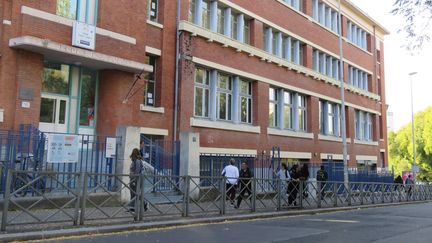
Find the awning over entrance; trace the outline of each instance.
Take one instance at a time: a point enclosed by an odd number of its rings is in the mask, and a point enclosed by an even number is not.
[[[153,68],[152,66],[142,63],[101,53],[78,48],[44,39],[31,36],[21,36],[9,40],[9,46],[12,48],[16,48],[38,53],[43,54],[48,59],[60,61],[64,63],[78,65],[96,69],[115,69],[135,73],[139,73],[143,70],[146,72],[152,72]]]

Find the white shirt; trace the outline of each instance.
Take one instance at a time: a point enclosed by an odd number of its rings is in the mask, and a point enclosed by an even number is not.
[[[284,181],[288,181],[292,179],[291,178],[290,174],[288,170],[280,169],[278,173],[279,178]]]
[[[232,165],[228,165],[223,169],[222,174],[223,175],[227,178],[226,182],[227,184],[231,184],[233,185],[237,184],[237,183],[239,176],[239,172],[238,168]]]

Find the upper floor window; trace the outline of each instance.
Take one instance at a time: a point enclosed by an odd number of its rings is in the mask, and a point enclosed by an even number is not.
[[[250,34],[249,19],[241,13],[236,12],[229,7],[221,6],[217,1],[205,0],[189,0],[189,21],[194,23],[200,26],[222,34],[239,41],[245,43],[250,44]]]
[[[358,140],[368,141],[372,141],[373,139],[373,115],[369,113],[358,110],[356,110],[355,113],[355,138]]]
[[[240,89],[239,92],[240,102],[239,106],[240,112],[240,122],[245,123],[252,123],[252,82],[246,80],[240,79],[239,82]]]
[[[355,87],[368,91],[369,87],[369,83],[368,85],[369,79],[369,74],[354,67],[350,66],[349,65],[348,72],[348,78],[349,84],[353,85]]]
[[[347,30],[347,37],[349,41],[361,48],[365,50],[367,50],[368,49],[367,38],[368,35],[367,32],[355,24],[350,21],[348,21]]]
[[[290,36],[284,34],[278,31],[273,30],[271,27],[264,27],[264,50],[270,53],[286,60],[294,63],[298,65],[302,65],[303,61],[303,43],[296,39]]]
[[[155,106],[155,95],[156,69],[157,68],[156,63],[157,57],[153,56],[147,55],[145,60],[145,64],[151,65],[153,68],[153,72],[149,73],[145,73],[145,78],[144,76],[146,83],[145,82],[144,96],[144,105],[149,106]]]
[[[149,20],[154,22],[158,22],[158,0],[148,0],[148,18]]]
[[[210,105],[209,107],[210,91],[210,85],[209,72],[206,70],[202,68],[196,68],[195,73],[195,108],[194,115],[197,117],[209,117],[209,113]]]
[[[339,33],[339,29],[338,27],[339,23],[339,19],[338,12],[330,7],[322,1],[320,0],[312,0],[312,15],[315,20],[332,31],[336,33]]]
[[[301,11],[301,4],[302,0],[283,0],[283,2],[284,2],[291,6],[295,9],[299,11]]]
[[[329,77],[339,80],[339,67],[340,63],[339,59],[329,55],[325,53],[315,49],[313,52],[313,69],[318,72]]]
[[[339,137],[341,136],[341,106],[338,104],[322,100],[322,101],[319,102],[320,107],[320,133],[324,135],[329,135]]]
[[[218,116],[217,118],[221,120],[226,120],[231,121],[232,119],[232,100],[233,92],[232,77],[226,74],[220,73],[218,73],[217,90],[217,103],[218,113],[217,111]]]
[[[307,116],[307,98],[303,95],[295,92],[287,91],[282,89],[270,88],[269,91],[269,127],[275,127],[281,129],[287,129],[297,131],[307,131],[307,124],[306,120]]]
[[[97,0],[57,0],[56,10],[56,14],[60,16],[86,23],[92,25],[96,25],[97,13]]]

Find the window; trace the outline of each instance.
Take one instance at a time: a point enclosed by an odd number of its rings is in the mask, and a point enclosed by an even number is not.
[[[245,123],[252,123],[252,82],[247,81],[240,79],[239,81],[240,91],[239,89],[240,107],[240,122]]]
[[[223,34],[224,34],[225,30],[224,28],[225,20],[225,9],[224,9],[220,7],[218,7],[218,14],[217,19],[218,17],[217,25],[217,29],[218,33]]]
[[[312,8],[313,18],[319,23],[332,31],[336,33],[339,33],[338,23],[339,19],[338,13],[337,11],[333,9],[323,2],[319,0],[312,0]]]
[[[69,95],[70,70],[70,66],[68,65],[54,63],[44,62],[44,69],[42,83],[42,92],[58,94],[65,95]]]
[[[97,11],[97,0],[57,0],[56,10],[56,14],[63,17],[84,22],[91,25],[96,25],[96,21],[97,17],[96,15]]]
[[[145,60],[145,64],[151,65],[153,68],[153,72],[145,74],[144,78],[146,82],[145,84],[144,95],[144,105],[149,106],[155,106],[155,83],[156,79],[155,75],[156,71],[157,68],[156,63],[157,58],[155,56],[151,56],[147,55]]]
[[[298,40],[289,36],[285,35],[278,31],[274,31],[271,27],[266,27],[265,25],[264,30],[264,50],[270,53],[286,60],[294,63],[298,65],[303,65],[303,48],[304,44]]]
[[[232,94],[233,96],[232,87],[232,79],[229,75],[221,73],[218,73],[217,88],[217,109],[218,107],[217,117],[218,119],[223,120],[231,121],[232,119]]]
[[[367,32],[355,24],[350,21],[348,21],[347,28],[347,36],[349,41],[361,48],[367,50],[368,48],[367,38],[368,36]]]
[[[373,115],[369,113],[357,110],[356,109],[355,126],[356,136],[354,137],[358,140],[368,141],[372,141],[373,139]]]
[[[368,91],[369,87],[369,74],[354,67],[350,66],[348,68],[348,80],[349,84],[353,85],[353,86],[363,90]]]
[[[316,49],[313,52],[313,69],[318,72],[331,78],[337,79],[338,81],[339,77],[339,67],[340,63],[339,59],[329,55]]]
[[[277,92],[279,92],[274,88],[270,88],[269,91],[269,126],[272,127],[277,127],[278,125],[278,96]]]
[[[195,23],[196,10],[195,8],[196,4],[195,6],[195,0],[189,0],[189,9],[188,18],[189,22]]]
[[[339,137],[341,136],[341,106],[338,104],[333,103],[326,101],[320,101],[320,133],[324,135],[327,135]]]
[[[57,0],[56,14],[60,16],[75,20],[77,19],[77,6],[78,0]]]
[[[211,27],[210,26],[210,4],[208,0],[203,0],[202,3],[202,27],[207,28]]]
[[[210,89],[209,72],[206,70],[202,68],[196,68],[195,73],[195,113],[194,111],[195,116],[208,118],[209,116],[209,101]]]
[[[307,111],[306,102],[306,97],[302,95],[298,95],[298,99],[297,103],[298,109],[298,119],[297,117],[298,126],[297,130],[300,131],[306,131],[306,109]]]
[[[294,129],[293,119],[294,97],[290,92],[285,91],[284,94],[284,128],[287,129]]]
[[[231,16],[231,38],[236,39],[238,39],[238,15],[234,13],[232,13]]]
[[[301,0],[282,0],[286,3],[295,9],[299,11],[301,11]]]
[[[245,19],[244,22],[244,43],[249,44],[250,44],[250,21],[249,19]]]
[[[148,19],[154,22],[157,22],[158,20],[158,0],[148,0]]]
[[[87,69],[83,69],[81,76],[81,88],[80,111],[80,119],[79,126],[86,126],[93,127],[95,124],[95,109],[96,87],[96,83],[97,73]]]

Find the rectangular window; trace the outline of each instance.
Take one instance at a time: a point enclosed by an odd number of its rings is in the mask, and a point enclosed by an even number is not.
[[[56,13],[58,15],[67,18],[75,20],[77,19],[78,5],[78,0],[57,0]]]
[[[209,116],[209,103],[210,89],[209,72],[206,70],[202,68],[196,68],[195,73],[195,106],[194,113],[196,117],[201,117],[208,118]]]
[[[189,0],[189,6],[188,21],[194,23],[195,23],[195,17],[196,13],[194,12],[196,12],[195,5],[195,0]]]
[[[232,119],[232,94],[233,96],[232,87],[232,79],[229,75],[221,73],[218,73],[217,90],[217,97],[218,119],[223,120],[231,121]]]
[[[239,81],[240,91],[239,89],[240,107],[240,121],[243,123],[252,123],[252,82],[240,79]]]
[[[202,27],[209,29],[210,27],[210,4],[208,0],[203,0],[202,3]]]
[[[81,76],[81,88],[80,111],[80,121],[79,126],[86,126],[93,127],[95,124],[95,109],[96,87],[96,81],[97,75],[95,71],[87,70],[89,69],[83,69]]]
[[[54,63],[44,62],[44,69],[42,83],[42,92],[49,93],[65,95],[69,95],[70,70],[70,66],[68,65]]]
[[[96,25],[97,13],[97,0],[57,0],[56,9],[56,14],[63,17],[82,22],[84,22],[90,25]]]
[[[306,115],[307,117],[306,97],[302,95],[298,95],[298,117],[298,131],[306,131]]]
[[[368,49],[367,36],[368,35],[367,32],[355,24],[350,21],[348,21],[347,29],[348,33],[348,40],[352,43],[356,45],[362,49],[366,50]]]
[[[289,92],[285,91],[284,94],[284,128],[287,129],[293,129],[293,107],[294,100],[293,100],[295,96],[294,96]]]
[[[238,14],[237,14],[233,12],[232,11],[231,18],[231,38],[235,39],[239,39],[237,38],[238,36]]]
[[[357,110],[355,112],[355,137],[357,140],[361,140],[362,139],[361,134],[361,112]]]
[[[156,57],[147,55],[145,60],[145,64],[151,65],[153,68],[153,72],[149,73],[146,73],[144,77],[145,81],[144,98],[144,105],[149,106],[155,106],[155,83],[156,79],[155,75],[157,67],[156,64]]]
[[[363,71],[351,66],[349,66],[348,82],[352,85],[358,88],[363,90],[368,91],[369,86],[368,84],[369,74]]]
[[[277,90],[274,88],[270,88],[269,91],[269,126],[272,127],[277,127],[278,125],[278,97]]]
[[[148,19],[152,21],[157,22],[158,20],[158,0],[148,0]]]
[[[218,19],[217,23],[218,23],[217,25],[218,33],[223,34],[224,34],[225,15],[225,9],[224,9],[220,7],[218,7]]]
[[[249,44],[250,44],[250,20],[249,20],[245,18],[244,23],[244,43]]]

